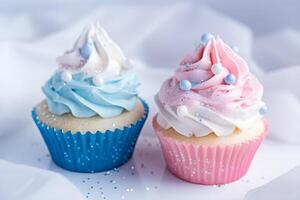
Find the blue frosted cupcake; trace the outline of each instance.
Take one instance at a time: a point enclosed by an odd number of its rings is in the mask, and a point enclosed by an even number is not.
[[[32,116],[44,139],[53,160],[56,164],[66,169],[79,172],[96,172],[109,170],[125,163],[131,158],[135,145],[148,113],[148,106],[142,99],[138,97],[137,88],[139,85],[136,75],[132,69],[131,62],[124,55],[122,51],[109,37],[99,24],[92,24],[84,29],[82,33],[71,50],[67,51],[64,55],[57,58],[59,68],[41,89],[47,98],[34,107],[32,112]]]

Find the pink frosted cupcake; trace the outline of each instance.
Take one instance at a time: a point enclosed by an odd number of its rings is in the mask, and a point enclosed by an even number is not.
[[[263,88],[259,81],[250,73],[247,64],[237,53],[237,49],[230,47],[219,38],[209,34],[203,34],[201,43],[192,54],[186,56],[180,64],[173,77],[165,81],[155,99],[159,112],[153,119],[153,126],[161,144],[164,157],[168,168],[172,173],[180,178],[190,182],[209,185],[214,184],[224,184],[235,181],[245,175],[257,150],[267,133],[267,122],[262,116],[266,111],[265,103],[261,100],[263,92]]]

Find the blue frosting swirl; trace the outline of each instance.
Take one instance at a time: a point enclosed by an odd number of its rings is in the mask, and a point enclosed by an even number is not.
[[[57,72],[50,78],[42,88],[43,91],[47,98],[48,107],[50,112],[54,114],[61,115],[65,113],[72,113],[75,117],[86,118],[99,114],[98,115],[104,118],[110,118],[121,114],[125,110],[129,111],[134,108],[137,100],[137,88],[139,85],[136,75],[132,70],[128,70],[113,78],[104,81],[104,83],[100,86],[95,86],[92,81],[92,78],[84,78],[84,73],[73,74],[72,80],[66,83],[61,78],[61,73]]]

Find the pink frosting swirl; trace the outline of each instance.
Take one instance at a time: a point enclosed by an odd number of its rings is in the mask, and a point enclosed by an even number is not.
[[[239,56],[234,50],[226,44],[218,37],[209,40],[206,45],[200,44],[192,54],[188,55],[182,60],[178,69],[173,77],[165,81],[158,94],[159,99],[163,105],[176,106],[182,105],[191,106],[199,105],[207,107],[219,113],[226,114],[234,112],[238,109],[246,109],[260,102],[263,94],[263,88],[259,81],[249,72],[248,66],[244,59]],[[180,89],[179,84],[179,80],[189,80],[192,84],[191,89],[187,91]],[[214,74],[211,67],[215,64],[222,64],[222,71],[218,74]],[[234,84],[227,84],[224,80],[228,74],[232,74],[235,78]]]

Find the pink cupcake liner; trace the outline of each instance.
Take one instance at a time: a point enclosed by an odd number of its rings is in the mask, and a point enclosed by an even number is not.
[[[162,151],[169,171],[179,178],[189,182],[207,185],[217,185],[229,183],[237,180],[246,174],[249,167],[258,148],[267,134],[268,132],[268,126],[266,121],[264,121],[265,127],[264,131],[257,138],[241,143],[229,145],[219,145],[215,146],[209,145],[192,144],[183,142],[179,142],[173,139],[163,136],[160,128],[156,121],[156,115],[153,119],[153,126],[162,146]]]

